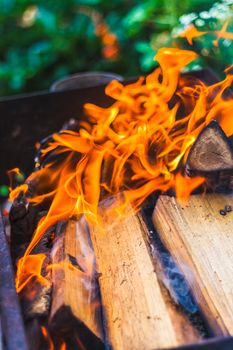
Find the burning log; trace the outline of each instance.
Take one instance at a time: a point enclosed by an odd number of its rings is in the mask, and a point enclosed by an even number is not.
[[[98,267],[102,303],[106,322],[107,339],[115,350],[163,348],[187,343],[199,339],[185,317],[170,306],[157,275],[159,271],[150,254],[146,230],[129,205],[123,207],[123,214],[128,218],[112,217],[112,211],[124,205],[118,200],[108,200],[99,206],[101,200],[126,190],[126,203],[131,203],[136,210],[152,192],[176,190],[187,181],[178,171],[183,168],[183,162],[199,131],[203,129],[208,121],[217,118],[227,134],[233,134],[230,119],[229,101],[221,96],[233,81],[230,73],[223,82],[209,86],[180,76],[180,71],[197,57],[193,51],[166,48],[158,51],[156,59],[161,67],[147,77],[125,86],[115,80],[106,87],[106,94],[115,101],[107,109],[89,103],[84,106],[86,118],[71,124],[72,130],[62,130],[43,140],[38,149],[34,171],[24,185],[26,201],[12,212],[12,253],[16,255],[18,247],[22,242],[24,256],[17,268],[16,288],[19,293],[24,288],[32,289],[30,285],[34,277],[46,283],[43,273],[45,253],[34,249],[41,242],[43,248],[46,232],[60,221],[68,221],[67,226],[54,241],[52,265],[48,266],[52,274],[53,292],[50,316],[38,313],[38,308],[31,308],[33,317],[37,317],[41,332],[46,340],[54,342],[50,348],[62,348],[68,344],[76,344],[80,348],[98,349],[103,347],[100,320],[100,302],[93,250],[89,240],[87,226],[83,218],[74,223],[70,218],[80,218],[84,213],[89,221],[91,236]],[[202,158],[212,165],[204,170],[208,173],[232,169],[232,155],[227,158],[228,149],[222,133],[214,127],[209,126],[199,139],[199,146],[195,144],[188,161],[187,169],[193,167],[193,158],[197,164],[196,172],[203,172]],[[39,211],[44,209],[48,212],[35,228],[37,215],[31,219],[29,207],[33,202]],[[205,180],[201,177],[187,187],[187,196]],[[11,191],[11,199],[20,199],[22,186]],[[93,224],[94,219],[98,218],[98,209],[103,222],[102,226]],[[217,154],[212,151],[212,137],[218,145]],[[27,193],[30,182],[36,189],[31,195]],[[202,149],[203,138],[208,145],[207,150]],[[38,328],[36,322],[29,325],[29,329]],[[38,258],[39,264],[30,264]],[[39,293],[35,301],[44,295]],[[226,157],[226,165],[221,158]],[[103,234],[103,226],[107,232]]]
[[[36,219],[38,212],[38,208],[29,204],[28,204],[27,200],[23,194],[20,194],[14,201],[12,205],[9,218],[11,223],[11,242],[10,240],[11,253],[14,263],[18,258],[22,256],[25,250],[26,245],[30,242],[31,239],[36,226]]]
[[[30,280],[19,294],[19,298],[21,306],[23,311],[23,315],[25,320],[33,319],[37,317],[46,316],[49,312],[51,300],[51,290],[52,286],[50,281],[48,279],[46,284],[41,284],[36,276],[30,279]]]
[[[208,187],[216,189],[221,188],[227,189],[232,188],[233,162],[233,151],[230,138],[228,138],[218,123],[219,122],[212,120],[208,126],[204,128],[197,138],[190,151],[188,157],[185,169],[187,175],[191,176],[204,175],[207,180]]]
[[[233,170],[233,152],[230,144],[226,135],[222,129],[216,121],[212,121],[209,125],[202,130],[192,147],[189,153],[186,168],[188,170],[194,171],[197,173],[213,172],[225,170]]]
[[[232,260],[233,246],[232,223],[233,213],[230,212],[233,201],[232,197],[228,195],[212,194],[208,194],[204,197],[200,195],[191,196],[187,205],[180,205],[174,197],[160,196],[153,214],[153,222],[162,240],[173,256],[181,270],[184,274],[197,301],[211,329],[216,335],[223,334],[233,334],[233,303],[232,299],[233,279]]]
[[[62,332],[64,328],[76,333],[76,335],[83,344],[83,348],[88,349],[103,349],[103,336],[98,282],[95,274],[93,249],[90,244],[89,232],[84,217],[78,221],[70,220],[59,235],[54,244],[51,252],[52,260],[52,275],[53,289],[52,302],[50,316],[50,328],[54,334]],[[59,332],[55,331],[59,328]]]
[[[96,225],[91,226],[91,236],[96,257],[100,288],[107,335],[107,340],[114,350],[165,348],[196,341],[199,337],[192,328],[187,319],[170,305],[160,286],[149,250],[146,233],[138,217],[129,204],[123,211],[123,217],[114,215],[114,209],[116,205],[115,199],[109,199],[101,203],[100,212],[102,226]]]
[[[49,345],[44,336],[42,330],[39,320],[36,318],[26,322],[25,325],[25,330],[26,330],[28,346],[30,350],[47,350],[49,347]]]
[[[50,265],[51,261],[50,253],[51,249],[51,237],[54,233],[55,227],[53,226],[47,230],[42,238],[35,247],[32,251],[32,256],[26,259],[31,259],[26,263],[32,272],[32,276],[24,286],[19,288],[18,292],[24,318],[24,320],[31,320],[38,317],[47,316],[49,312],[50,308],[51,300],[51,294],[52,286],[50,274],[48,273],[47,268]],[[38,222],[40,218],[44,216],[46,212],[39,212],[36,217],[36,222]],[[21,244],[21,251],[25,253],[28,243],[23,243],[25,244]],[[23,226],[23,220],[29,220],[26,218],[20,218]],[[27,215],[31,216],[30,211]],[[40,268],[42,269],[40,272]]]

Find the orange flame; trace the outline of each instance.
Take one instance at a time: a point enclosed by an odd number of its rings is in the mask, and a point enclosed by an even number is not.
[[[16,289],[18,294],[28,283],[34,275],[37,278],[40,283],[40,284],[44,284],[46,285],[48,284],[48,280],[41,275],[41,271],[43,263],[46,257],[44,254],[37,254],[33,255],[29,255],[22,257],[18,262],[17,266],[16,285]]]
[[[18,175],[22,175],[19,168],[14,168],[12,169],[7,171],[7,174],[9,178],[10,183],[9,190],[12,191],[13,189],[13,184],[14,178]]]
[[[216,37],[217,36],[216,40],[213,41],[213,43],[216,47],[217,46],[219,39],[224,38],[224,39],[233,40],[233,33],[229,32],[226,31],[230,21],[230,19],[228,19],[223,25],[222,29],[220,31],[216,32],[215,33]]]
[[[9,187],[11,191],[9,197],[10,200],[12,200],[17,197],[19,197],[17,196],[21,193],[25,193],[24,194],[28,191],[28,186],[25,182],[25,184],[23,184],[17,187],[16,187],[13,191],[11,186]]]
[[[198,29],[192,24],[191,24],[183,31],[176,36],[183,38],[186,38],[189,44],[192,45],[193,45],[193,39],[197,38],[198,37],[202,36],[208,33],[209,32],[202,31],[198,31]]]
[[[224,39],[233,40],[233,33],[231,32],[227,32],[227,28],[229,24],[230,20],[229,18],[223,25],[223,27],[218,31],[207,31],[209,32],[204,31],[200,31],[194,26],[196,25],[191,24],[183,31],[177,35],[177,37],[186,38],[189,44],[192,45],[193,45],[193,39],[203,36],[207,34],[213,35],[217,37],[216,38],[213,42],[214,45],[217,46],[220,39]]]
[[[175,177],[174,186],[175,191],[177,196],[179,200],[185,203],[187,203],[189,196],[189,191],[192,192],[202,184],[203,184],[204,180],[204,178],[199,176],[194,178],[183,177],[179,172]],[[190,190],[188,191],[187,192],[187,187]]]
[[[60,350],[66,350],[67,348],[65,343],[63,342],[60,347]]]
[[[47,341],[49,348],[49,350],[55,350],[55,348],[52,340],[48,331],[45,326],[41,326],[41,330],[44,337]]]
[[[36,257],[29,254],[41,238],[45,231],[59,220],[66,220],[71,217],[80,217],[83,213],[89,221],[96,222],[98,215],[98,204],[102,197],[125,191],[125,202],[130,202],[136,210],[149,194],[157,190],[166,191],[172,188],[176,190],[177,196],[187,199],[191,192],[204,182],[204,178],[188,179],[179,174],[179,169],[186,160],[190,148],[203,128],[213,119],[217,120],[227,135],[233,134],[233,124],[230,119],[233,114],[233,108],[232,97],[225,97],[225,91],[232,84],[233,78],[229,69],[224,80],[208,87],[202,82],[190,77],[180,76],[181,70],[197,57],[193,51],[165,48],[158,51],[156,58],[160,65],[152,74],[133,83],[125,86],[117,81],[112,81],[106,88],[106,94],[116,100],[109,108],[102,108],[89,103],[85,105],[87,121],[82,122],[78,132],[66,130],[53,135],[53,139],[41,153],[41,162],[45,163],[41,169],[30,176],[28,182],[37,180],[41,188],[39,193],[28,200],[36,204],[46,200],[51,202],[47,215],[41,220],[27,249],[24,258],[20,261],[18,271],[18,286],[23,286],[31,275],[39,272],[29,263]],[[56,156],[52,162],[46,163],[46,156],[51,153]],[[66,154],[61,162],[60,156]],[[38,269],[43,265],[40,261]],[[12,196],[17,195],[17,190]]]

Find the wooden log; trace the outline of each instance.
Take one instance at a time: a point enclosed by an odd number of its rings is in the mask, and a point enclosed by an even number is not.
[[[102,341],[103,337],[98,282],[95,273],[95,265],[93,252],[88,235],[88,231],[86,223],[82,218],[78,221],[70,220],[63,231],[59,236],[54,244],[51,254],[52,258],[52,278],[53,286],[52,303],[49,322],[51,330],[57,330],[61,333],[64,328],[67,331],[77,331],[74,337],[77,337],[86,349],[102,349],[103,345]]]
[[[212,121],[209,125],[202,130],[192,147],[189,153],[186,166],[186,172],[202,173],[229,170],[233,170],[233,153],[230,142],[228,140],[227,136],[216,121]]]
[[[10,211],[9,218],[11,226],[10,245],[13,262],[15,264],[17,259],[23,255],[25,250],[31,239],[35,230],[37,222],[36,217],[37,219],[38,210],[35,206],[28,204],[26,197],[21,193],[14,201]]]
[[[95,253],[101,294],[101,298],[108,342],[114,350],[125,350],[158,349],[170,347],[190,342],[195,342],[199,338],[185,317],[174,308],[163,293],[157,277],[148,245],[146,231],[138,217],[129,205],[124,210],[121,217],[114,215],[115,200],[109,199],[101,204],[100,213],[101,225],[93,225],[90,230]]]
[[[47,340],[42,332],[43,322],[40,318],[34,318],[25,322],[25,328],[27,339],[29,350],[47,350],[49,349],[49,345]]]
[[[200,307],[214,334],[218,335],[227,334],[233,334],[233,300],[232,296],[233,286],[233,212],[228,212],[226,210],[220,214],[220,210],[224,210],[225,206],[233,206],[233,199],[232,195],[208,194],[191,196],[187,205],[179,204],[174,197],[160,196],[155,208],[153,215],[153,222],[163,242],[172,254],[178,265],[183,272]],[[228,211],[232,208],[228,207]]]
[[[31,272],[32,276],[24,286],[19,292],[18,294],[24,319],[24,321],[32,319],[39,317],[46,317],[48,316],[51,304],[51,299],[52,285],[51,281],[50,274],[47,270],[48,267],[51,263],[51,259],[50,254],[52,241],[51,236],[53,236],[55,230],[55,226],[52,226],[45,232],[42,238],[33,249],[31,253],[31,257],[36,257],[35,260],[31,260],[28,264],[28,268],[32,268]],[[41,271],[37,271],[33,268],[40,263],[39,256],[44,256],[43,262],[41,267]],[[24,253],[28,245],[26,244],[24,245],[20,245],[22,253]],[[44,216],[44,213],[39,213],[37,219],[37,223],[40,217]],[[40,273],[43,279],[42,281],[40,277]],[[37,256],[39,260],[36,260]]]
[[[216,120],[212,120],[202,131],[197,138],[190,150],[185,167],[185,174],[191,177],[200,175],[205,177],[207,188],[212,190],[214,192],[223,192],[227,190],[231,190],[233,187],[233,148],[232,137],[228,138]]]

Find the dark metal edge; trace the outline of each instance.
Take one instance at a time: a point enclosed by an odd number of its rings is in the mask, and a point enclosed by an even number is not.
[[[3,219],[1,212],[0,213],[0,312],[2,331],[3,332],[4,348],[3,350],[28,350],[28,347],[24,327],[23,321],[21,313],[17,294],[15,289],[14,280],[14,274],[10,254],[6,237]]]

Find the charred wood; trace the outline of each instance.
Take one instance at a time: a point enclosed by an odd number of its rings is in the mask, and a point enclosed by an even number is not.
[[[66,343],[66,349],[71,350],[75,349],[80,350],[84,349],[87,350],[104,350],[105,346],[102,340],[83,322],[78,319],[69,306],[63,304],[56,313],[56,316],[50,320],[48,328],[54,345],[54,349],[60,349],[62,344]]]
[[[13,202],[9,216],[11,226],[10,245],[12,257],[14,264],[18,258],[22,256],[33,235],[35,229],[37,224],[37,220],[38,208],[29,204],[25,195],[21,194]]]
[[[51,304],[51,298],[52,288],[51,275],[47,269],[51,262],[51,257],[50,255],[52,243],[52,238],[57,229],[54,227],[52,227],[48,230],[47,230],[41,239],[32,251],[31,253],[32,255],[44,253],[45,257],[43,263],[41,272],[41,276],[45,278],[45,283],[41,283],[39,276],[32,276],[27,283],[19,293],[19,298],[24,318],[26,320],[32,319],[36,317],[47,316],[49,312]],[[37,215],[37,222],[46,213],[42,212]],[[21,247],[22,253],[24,253],[28,243],[22,246]]]
[[[49,344],[42,331],[41,325],[43,325],[43,321],[40,321],[42,320],[38,318],[34,318],[25,322],[25,327],[28,345],[29,346],[29,350],[48,350],[49,348]]]

